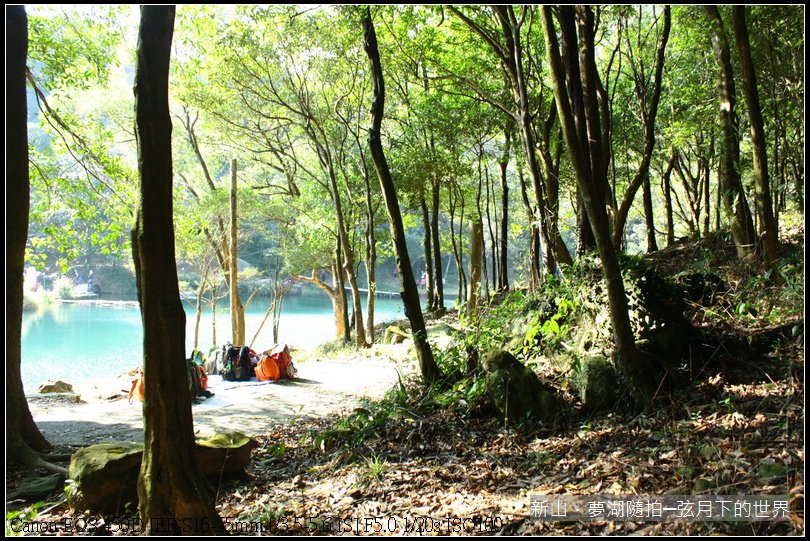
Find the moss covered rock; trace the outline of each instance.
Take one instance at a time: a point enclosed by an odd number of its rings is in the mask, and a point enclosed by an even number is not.
[[[517,360],[510,352],[497,350],[488,354],[482,364],[486,374],[487,391],[494,405],[508,422],[517,422],[529,419],[538,420],[545,424],[552,424],[560,410],[561,404],[555,393],[554,389],[540,381],[536,374]]]
[[[228,432],[226,433],[219,433],[208,439],[200,439],[196,440],[197,458],[206,476],[218,476],[222,473],[231,475],[243,473],[245,468],[249,462],[251,451],[257,447],[257,441],[239,432]]]
[[[67,475],[72,482],[67,489],[68,502],[74,509],[113,513],[122,511],[126,504],[137,500],[136,489],[144,445],[136,443],[105,443],[90,446],[79,450],[72,456]]]
[[[573,381],[577,395],[587,410],[591,412],[610,409],[614,406],[618,398],[617,387],[618,383],[615,368],[608,358],[600,356],[588,356],[581,361],[580,369]]]
[[[71,482],[68,489],[68,503],[75,509],[112,513],[121,511],[127,503],[137,504],[137,481],[142,459],[143,445],[139,443],[106,443],[86,447],[76,452],[72,457],[68,472]],[[206,476],[218,480],[224,475],[242,474],[250,459],[250,453],[257,445],[256,441],[238,432],[219,433],[208,439],[196,441],[197,458]]]

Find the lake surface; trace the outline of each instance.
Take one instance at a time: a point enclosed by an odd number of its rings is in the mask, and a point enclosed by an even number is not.
[[[60,379],[71,384],[117,376],[141,365],[143,334],[139,308],[135,306],[112,307],[87,304],[67,304],[57,303],[51,308],[38,312],[25,311],[23,319],[22,358],[22,378],[26,393],[35,393],[38,386],[50,379]],[[303,295],[285,297],[279,331],[279,339],[293,347],[308,349],[332,340],[335,332],[331,302],[322,292],[305,290]],[[375,304],[375,323],[404,318],[404,313],[400,299],[378,299]],[[253,337],[269,305],[269,299],[254,298],[246,314],[246,337],[249,342]],[[230,318],[227,299],[218,304],[216,317],[217,347],[230,339]],[[212,312],[208,309],[203,312],[200,327],[199,347],[205,354],[213,345]],[[271,314],[252,348],[260,352],[273,346]],[[186,343],[188,353],[193,349],[195,311],[184,302],[187,318]]]

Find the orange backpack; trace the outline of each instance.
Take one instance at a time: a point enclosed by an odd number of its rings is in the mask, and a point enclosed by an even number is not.
[[[136,372],[135,378],[132,382],[132,386],[129,392],[128,398],[131,404],[133,397],[142,402],[144,401],[144,382],[143,371],[139,368]]]
[[[259,381],[277,380],[287,378],[296,378],[297,372],[292,363],[289,349],[286,344],[281,343],[276,345],[272,350],[265,351],[262,355],[255,369],[256,376]]]

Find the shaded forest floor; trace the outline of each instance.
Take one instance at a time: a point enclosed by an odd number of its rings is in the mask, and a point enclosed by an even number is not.
[[[737,347],[720,348],[718,369],[659,402],[649,413],[588,413],[576,406],[554,427],[507,425],[477,389],[457,385],[438,393],[407,381],[396,384],[387,397],[340,414],[277,424],[261,435],[246,476],[218,483],[218,510],[233,533],[342,534],[375,535],[408,534],[685,535],[801,535],[804,531],[804,410],[803,235],[786,245],[777,283],[738,263],[728,242],[716,237],[696,243],[680,244],[646,259],[665,276],[691,269],[711,269],[729,284],[725,299],[711,306],[689,305],[688,315],[695,326],[729,337],[729,344],[749,344],[744,355]],[[530,519],[529,494],[604,495],[790,495],[790,520],[775,522],[537,522]],[[58,504],[37,520],[57,520],[72,513]]]

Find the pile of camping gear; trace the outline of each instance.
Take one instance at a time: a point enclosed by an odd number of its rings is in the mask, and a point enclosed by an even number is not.
[[[247,346],[236,346],[228,342],[214,352],[209,360],[200,350],[193,350],[190,359],[185,360],[192,400],[208,398],[214,395],[208,389],[208,375],[220,375],[223,381],[236,382],[245,382],[254,379],[260,382],[297,378],[297,371],[292,362],[288,346],[283,343],[276,344],[272,349],[265,351],[260,355]],[[142,368],[137,368],[129,394],[129,402],[134,398],[143,402],[144,390],[144,378]]]

